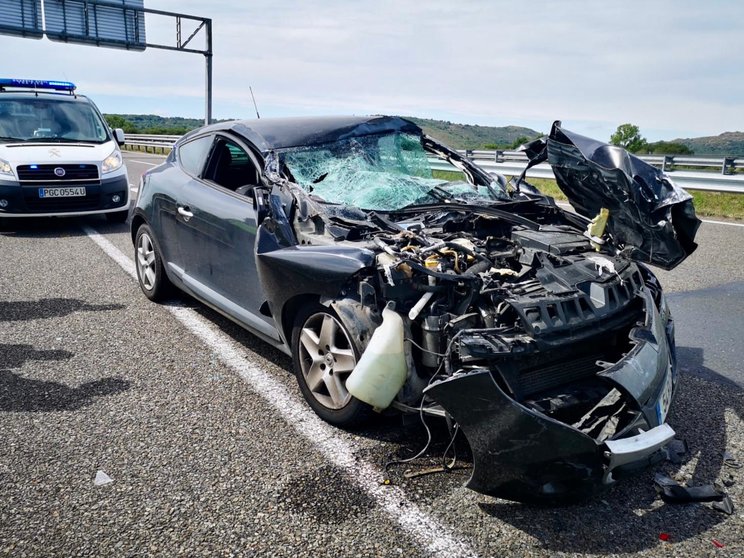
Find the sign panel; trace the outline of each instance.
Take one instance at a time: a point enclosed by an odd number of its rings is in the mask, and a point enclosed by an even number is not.
[[[144,4],[144,0],[44,0],[44,7],[47,35],[50,40],[143,51],[146,47],[145,30]]]
[[[0,0],[0,13],[2,16],[0,19],[0,34],[18,35],[23,37],[39,39],[43,37],[41,0]]]

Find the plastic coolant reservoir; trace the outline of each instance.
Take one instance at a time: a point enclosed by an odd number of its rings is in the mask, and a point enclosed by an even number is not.
[[[388,304],[382,314],[382,323],[374,332],[366,349],[346,382],[346,387],[350,394],[362,401],[370,405],[376,410],[386,409],[407,380],[407,368],[404,350],[404,330],[402,318]]]

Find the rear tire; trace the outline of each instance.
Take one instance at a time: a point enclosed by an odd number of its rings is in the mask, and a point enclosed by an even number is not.
[[[129,211],[125,210],[111,213],[106,213],[105,215],[108,222],[113,223],[124,223],[127,219]]]
[[[137,231],[135,238],[135,264],[139,286],[147,298],[155,302],[161,302],[168,298],[172,291],[172,285],[165,272],[160,251],[149,226],[143,224]]]
[[[331,424],[342,427],[357,426],[369,420],[372,413],[370,406],[356,399],[346,390],[345,383],[360,357],[359,348],[336,313],[332,309],[316,303],[311,303],[301,309],[295,319],[292,335],[292,351],[294,371],[301,391],[307,402],[319,417]]]

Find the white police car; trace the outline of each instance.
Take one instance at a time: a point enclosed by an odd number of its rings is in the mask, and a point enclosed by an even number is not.
[[[13,217],[71,216],[105,214],[110,221],[123,222],[127,217],[129,206],[129,183],[119,146],[125,142],[122,129],[111,130],[98,109],[89,98],[75,93],[75,85],[68,82],[34,80],[0,79],[0,220]]]

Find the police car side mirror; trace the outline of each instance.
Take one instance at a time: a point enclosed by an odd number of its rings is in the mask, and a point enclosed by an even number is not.
[[[113,130],[114,137],[116,141],[120,146],[125,144],[125,135],[123,129],[119,128],[117,128]]]

